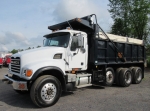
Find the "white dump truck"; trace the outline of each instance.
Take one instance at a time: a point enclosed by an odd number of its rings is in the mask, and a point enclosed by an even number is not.
[[[72,91],[76,88],[80,88],[95,85],[103,85],[110,86],[115,83],[121,87],[128,87],[131,83],[138,84],[141,82],[144,77],[144,73],[145,51],[143,41],[141,40],[125,37],[110,34],[106,34],[102,29],[97,23],[97,19],[95,14],[93,14],[82,18],[77,18],[54,25],[48,27],[52,32],[52,33],[45,35],[45,39],[43,42],[44,46],[40,48],[19,52],[11,56],[11,62],[9,65],[9,73],[4,76],[3,82],[7,83],[12,85],[14,90],[19,93],[23,94],[29,92],[33,103],[40,107],[47,107],[55,104],[59,99],[61,95],[62,91]],[[95,17],[95,22],[91,19]]]

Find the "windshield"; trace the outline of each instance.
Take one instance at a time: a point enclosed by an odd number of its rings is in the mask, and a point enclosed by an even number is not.
[[[68,46],[70,35],[70,33],[66,32],[60,32],[62,33],[57,33],[44,36],[46,37],[46,40],[44,46],[51,46],[64,47],[66,48]]]

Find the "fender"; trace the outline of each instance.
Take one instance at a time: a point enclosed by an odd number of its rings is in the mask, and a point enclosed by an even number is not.
[[[52,69],[59,71],[60,72],[62,76],[62,80],[60,81],[64,90],[66,90],[66,77],[62,70],[60,68],[53,66],[46,66],[48,67],[43,67],[39,69],[35,72],[30,80],[32,81],[33,80],[34,81],[39,75],[43,75],[42,74],[41,72],[50,70],[54,70]]]

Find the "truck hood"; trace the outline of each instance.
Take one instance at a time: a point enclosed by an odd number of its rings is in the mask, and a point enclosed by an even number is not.
[[[44,60],[48,60],[53,59],[54,55],[60,53],[64,56],[65,56],[64,53],[65,55],[64,51],[65,53],[65,48],[61,47],[42,47],[40,48],[32,49],[20,52],[13,55],[11,56],[15,58],[18,57],[20,57],[21,62],[21,66],[23,66],[30,63]]]

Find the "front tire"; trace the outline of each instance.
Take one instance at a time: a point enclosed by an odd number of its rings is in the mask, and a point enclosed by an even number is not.
[[[46,107],[54,105],[59,99],[61,95],[62,89],[61,90],[61,85],[59,81],[56,77],[49,75],[46,75],[39,77],[33,84],[31,88],[30,95],[33,102],[33,103],[39,107]]]

